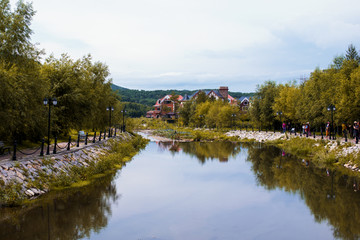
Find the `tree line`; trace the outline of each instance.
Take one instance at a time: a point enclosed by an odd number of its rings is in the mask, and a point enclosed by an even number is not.
[[[186,102],[179,108],[179,120],[181,124],[185,126],[198,127],[219,128],[225,128],[234,126],[240,120],[247,120],[247,114],[242,114],[238,105],[230,105],[228,102],[221,99],[210,98],[206,96],[205,92],[201,91],[196,98]],[[176,102],[177,96],[173,96],[172,100]]]
[[[8,0],[0,0],[0,7],[0,124],[0,140],[38,140],[44,136],[47,131],[48,107],[43,104],[43,98],[57,98],[58,105],[51,107],[52,131],[55,135],[66,134],[72,129],[102,129],[109,124],[109,116],[105,107],[112,106],[120,110],[120,103],[116,96],[111,89],[111,82],[109,70],[105,64],[93,60],[90,54],[74,61],[65,53],[58,59],[53,56],[43,59],[44,51],[38,48],[36,44],[31,42],[31,36],[33,32],[30,27],[32,19],[35,13],[31,3],[17,2],[16,6],[13,11]],[[115,112],[113,115],[114,119],[119,118],[119,113]]]
[[[318,68],[313,71],[308,79],[300,83],[292,82],[284,84],[277,84],[272,81],[268,81],[258,87],[254,96],[251,101],[251,107],[249,111],[251,121],[258,125],[271,128],[281,122],[291,122],[292,125],[299,125],[308,121],[314,127],[323,127],[327,121],[331,121],[331,111],[327,110],[330,105],[336,106],[333,112],[333,120],[336,125],[340,125],[344,123],[350,124],[359,119],[360,115],[360,59],[359,54],[354,45],[350,43],[345,55],[336,56],[333,61],[327,69],[321,70]]]

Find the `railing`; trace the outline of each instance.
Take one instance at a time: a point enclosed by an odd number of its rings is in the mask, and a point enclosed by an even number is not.
[[[21,153],[23,155],[28,156],[33,155],[40,151],[39,156],[44,156],[44,154],[45,140],[43,139],[42,138],[40,146],[34,150],[34,149],[29,152],[17,148],[17,142],[16,140],[14,141],[12,150],[11,152],[10,148],[7,154],[3,154],[2,156],[11,155],[12,153],[12,160],[17,160],[17,152]],[[83,137],[79,134],[78,135],[76,141],[72,141],[72,139],[70,135],[68,141],[65,146],[60,146],[57,141],[57,137],[54,138],[54,144],[50,144],[49,147],[52,147],[52,153],[55,154],[57,153],[57,149],[59,149],[63,151],[67,151],[71,150],[72,147],[80,147],[81,141]],[[113,129],[109,129],[110,136],[106,136],[106,129],[102,132],[101,130],[99,136],[97,136],[97,132],[94,132],[94,134],[91,138],[88,134],[87,132],[85,136],[83,142],[85,147],[89,142],[93,143],[100,142],[102,139],[106,141],[106,137],[110,138],[112,137],[116,137],[117,128],[114,129],[114,134],[111,133],[113,133]]]

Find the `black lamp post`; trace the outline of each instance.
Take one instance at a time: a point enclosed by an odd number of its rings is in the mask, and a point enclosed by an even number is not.
[[[108,111],[109,111],[109,135],[107,136],[111,137],[111,112],[115,110],[114,109],[112,106],[110,106],[105,109]]]
[[[279,111],[276,113],[279,117],[280,115],[280,120],[281,124],[280,131],[282,130],[282,113],[283,115],[282,111]]]
[[[125,117],[124,117],[126,112],[125,107],[126,109],[126,104],[123,109],[124,110],[121,110],[122,115],[123,119],[122,132],[125,132]]]
[[[330,104],[327,108],[328,111],[331,111],[331,124],[330,137],[331,140],[331,132],[333,131],[334,127],[333,117],[333,113],[336,109],[334,105],[332,104]],[[333,139],[334,141],[335,137],[333,134]]]
[[[45,98],[43,101],[43,102],[45,106],[47,105],[49,106],[48,117],[48,131],[47,146],[47,150],[46,155],[49,155],[50,153],[50,126],[51,110],[51,105],[57,105],[57,101],[56,98],[48,98],[50,99]]]

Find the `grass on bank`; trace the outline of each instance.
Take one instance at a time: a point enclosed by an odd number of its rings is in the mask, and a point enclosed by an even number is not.
[[[132,157],[145,147],[149,141],[136,134],[135,136],[125,141],[121,141],[118,139],[111,139],[106,142],[107,148],[109,149],[105,155],[100,155],[96,161],[86,160],[88,166],[73,166],[63,171],[53,166],[54,162],[48,158],[43,158],[43,163],[50,171],[39,170],[37,176],[33,176],[25,169],[20,169],[27,180],[26,184],[26,188],[34,188],[42,190],[48,189],[53,190],[57,190],[72,187],[80,187],[90,183],[92,180],[114,172],[123,166],[132,159]],[[0,184],[0,203],[4,205],[15,206],[24,203],[27,198],[26,194],[22,190],[22,184],[15,181],[5,184],[1,179]]]

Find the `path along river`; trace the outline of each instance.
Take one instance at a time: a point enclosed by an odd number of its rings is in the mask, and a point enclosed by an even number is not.
[[[116,175],[105,177],[86,187],[58,192],[51,192],[29,207],[15,208],[5,208],[0,210],[0,239],[169,239],[302,239],[358,239],[360,235],[360,201],[359,178],[342,175],[330,169],[317,169],[310,163],[295,159],[278,149],[257,143],[249,144],[221,143],[200,143],[150,142],[147,147],[120,171]]]

